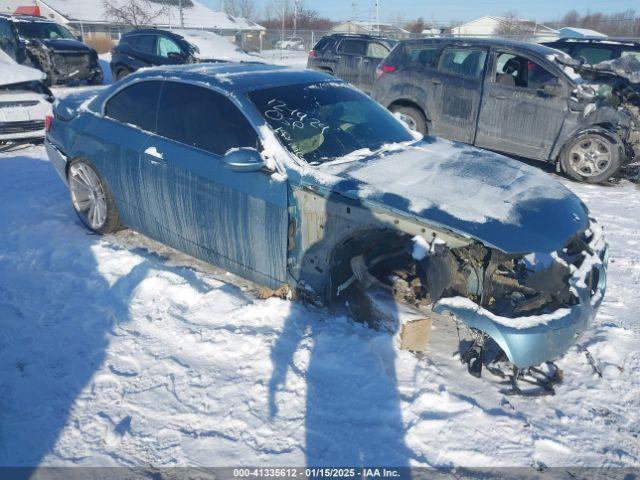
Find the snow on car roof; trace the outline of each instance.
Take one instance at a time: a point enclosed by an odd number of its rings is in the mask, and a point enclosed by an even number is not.
[[[200,59],[209,59],[251,62],[260,61],[261,57],[248,54],[240,48],[221,36],[209,31],[190,29],[171,29],[172,32],[182,37],[191,44],[197,47],[198,51],[195,56]]]
[[[0,50],[0,70],[2,71],[2,75],[0,78],[0,85],[8,85],[25,82],[42,80],[46,77],[42,71],[29,67],[17,64],[12,58],[7,55],[4,51]]]

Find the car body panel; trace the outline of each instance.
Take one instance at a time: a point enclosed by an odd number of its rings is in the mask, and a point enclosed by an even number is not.
[[[171,246],[272,288],[285,283],[325,303],[340,294],[338,270],[359,238],[381,239],[388,234],[422,235],[440,239],[452,248],[462,248],[477,243],[510,253],[555,252],[589,227],[588,211],[576,196],[541,172],[501,156],[430,137],[381,152],[325,163],[316,168],[306,165],[282,147],[246,93],[269,86],[293,86],[317,82],[335,83],[337,79],[325,74],[258,65],[213,65],[203,66],[163,67],[136,73],[119,84],[106,88],[94,97],[62,99],[56,108],[69,118],[64,120],[57,114],[46,143],[53,165],[64,179],[68,158],[88,158],[104,177],[115,198],[123,223]],[[273,164],[269,171],[235,172],[222,165],[219,157],[139,129],[113,121],[103,115],[105,102],[120,90],[138,82],[155,80],[186,82],[226,94],[252,124],[265,148],[263,153]],[[549,322],[515,329],[481,312],[447,306],[463,323],[494,336],[517,366],[561,355],[592,318],[604,291],[606,244],[599,236],[594,268],[601,268],[597,297],[581,285],[580,304]],[[590,271],[579,270],[576,282],[587,277]]]

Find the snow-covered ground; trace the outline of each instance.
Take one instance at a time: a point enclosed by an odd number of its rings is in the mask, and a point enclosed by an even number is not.
[[[389,336],[295,302],[277,299],[259,300],[252,287],[218,270],[127,231],[103,237],[88,234],[74,214],[66,190],[39,146],[0,154],[0,465],[144,465],[165,466],[355,464],[466,466],[640,466],[640,251],[640,191],[630,182],[611,187],[581,185],[566,181],[605,226],[611,251],[608,292],[598,317],[579,344],[588,348],[604,374],[599,379],[577,346],[557,362],[566,375],[555,396],[535,399],[502,396],[494,382],[471,377],[454,353],[457,345],[454,330],[437,327],[428,354],[422,358],[393,348]]]

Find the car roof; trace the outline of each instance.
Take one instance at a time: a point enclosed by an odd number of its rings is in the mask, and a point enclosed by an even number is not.
[[[540,44],[500,38],[487,38],[465,37],[438,37],[434,38],[411,40],[404,40],[399,43],[404,44],[414,45],[429,44],[451,44],[469,46],[478,46],[517,49],[544,56],[550,54],[557,53],[554,49]]]
[[[56,23],[55,21],[48,19],[44,17],[35,16],[22,14],[12,14],[0,13],[0,18],[5,18],[13,21],[26,22],[52,23]]]
[[[563,44],[586,43],[595,44],[614,45],[619,45],[640,47],[640,42],[636,40],[632,39],[618,38],[594,38],[584,37],[582,38],[563,38],[556,40],[552,42],[545,42],[545,44]]]
[[[318,71],[294,69],[282,66],[264,64],[220,62],[221,63],[200,63],[181,65],[164,66],[145,69],[141,69],[127,77],[132,79],[139,78],[157,79],[185,81],[217,87],[240,95],[253,90],[298,84],[330,81],[344,83],[340,80],[327,74]]]

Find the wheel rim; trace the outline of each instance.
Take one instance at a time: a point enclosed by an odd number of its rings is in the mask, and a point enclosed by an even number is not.
[[[569,153],[569,159],[571,168],[581,175],[587,177],[597,176],[603,173],[608,169],[612,162],[612,154],[610,145],[606,141],[595,135],[589,135],[584,137],[573,146]]]
[[[415,119],[412,117],[408,115],[403,113],[397,112],[396,114],[410,129],[414,131],[418,131],[417,127],[417,123]]]
[[[76,163],[70,167],[69,176],[72,201],[75,210],[81,217],[92,229],[96,230],[102,227],[106,221],[107,213],[107,203],[104,189],[100,180],[96,172],[90,167],[84,163]]]

